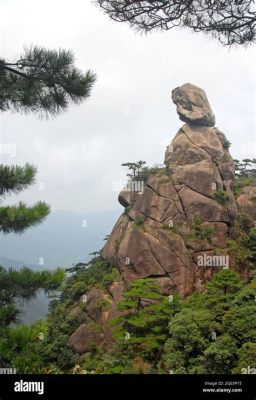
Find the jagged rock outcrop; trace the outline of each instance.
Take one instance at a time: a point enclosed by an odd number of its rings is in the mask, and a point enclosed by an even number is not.
[[[210,254],[226,254],[226,239],[229,232],[235,239],[237,230],[237,207],[232,188],[235,173],[233,160],[229,152],[225,135],[214,126],[215,118],[204,91],[191,84],[186,84],[173,90],[172,97],[181,120],[186,121],[167,148],[164,161],[166,168],[147,180],[142,194],[133,194],[122,192],[119,197],[119,201],[126,209],[117,222],[103,251],[103,255],[117,266],[126,285],[136,278],[157,277],[163,292],[167,294],[177,291],[184,297],[197,289],[213,272],[213,268],[197,266],[197,256],[203,252]]]
[[[197,261],[209,257],[214,260],[218,257],[227,259],[228,253],[227,239],[236,239],[239,233],[238,224],[238,213],[245,213],[250,217],[252,225],[256,226],[256,185],[244,186],[235,200],[233,189],[235,170],[233,160],[228,150],[229,144],[224,133],[214,126],[215,118],[204,91],[191,84],[186,84],[173,90],[172,97],[181,120],[185,122],[167,148],[164,161],[165,168],[161,168],[157,174],[150,175],[146,182],[139,186],[144,188],[142,193],[134,190],[123,190],[119,195],[118,199],[124,210],[114,227],[101,255],[120,271],[120,279],[112,283],[107,292],[100,288],[93,287],[86,295],[85,322],[71,335],[69,343],[73,350],[81,354],[89,352],[93,345],[111,346],[112,338],[109,322],[122,313],[117,309],[123,293],[130,282],[137,279],[152,277],[158,281],[161,292],[166,295],[177,291],[183,298],[196,290],[204,290],[204,283],[218,269],[228,265],[210,265]],[[230,255],[228,267],[236,268],[236,260]],[[246,265],[243,265],[243,271],[238,270],[246,280],[247,274]],[[79,306],[75,305],[69,314],[81,312]],[[128,188],[136,188],[136,185],[129,185]]]
[[[112,334],[109,322],[121,315],[121,313],[117,307],[122,298],[122,294],[124,290],[124,284],[121,279],[112,283],[107,291],[100,288],[93,288],[82,296],[78,304],[75,305],[70,311],[69,316],[77,316],[83,314],[84,323],[78,327],[70,337],[69,342],[70,347],[77,353],[83,354],[91,351],[92,346],[104,344],[107,349],[113,342]],[[83,310],[78,306],[82,304],[85,306]],[[86,295],[86,304],[83,299]]]

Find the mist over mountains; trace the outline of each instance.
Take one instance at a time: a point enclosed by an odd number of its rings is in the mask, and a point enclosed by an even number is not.
[[[47,269],[54,269],[59,266],[68,267],[79,262],[87,262],[91,257],[88,253],[101,249],[104,244],[104,237],[111,232],[114,222],[121,212],[119,208],[115,210],[86,215],[82,215],[70,212],[58,211],[52,212],[43,224],[30,229],[21,235],[14,234],[2,235],[0,242],[0,264],[6,268],[12,268],[19,269],[25,266],[37,271]],[[31,323],[35,321],[46,317],[49,303],[52,300],[45,294],[43,290],[39,290],[34,298],[27,302],[20,304],[22,311],[19,317],[20,321],[24,323]],[[43,264],[39,263],[43,257]]]
[[[14,234],[2,235],[0,243],[0,263],[5,267],[10,267],[19,268],[23,266],[27,266],[37,270],[48,269],[54,269],[60,266],[68,267],[79,262],[87,262],[90,258],[89,253],[101,249],[104,244],[104,237],[111,232],[114,223],[116,219],[121,213],[120,208],[117,208],[112,211],[107,211],[98,213],[84,214],[78,214],[71,212],[59,211],[55,211],[50,214],[43,224],[33,228],[31,228],[21,235]]]

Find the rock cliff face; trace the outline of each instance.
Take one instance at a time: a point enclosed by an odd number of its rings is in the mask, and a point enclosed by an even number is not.
[[[138,185],[140,190],[136,191],[136,184],[129,186],[129,190],[120,192],[118,200],[124,208],[124,212],[115,225],[102,253],[103,257],[111,262],[120,272],[120,280],[112,283],[107,293],[98,288],[93,288],[87,293],[86,320],[70,337],[70,346],[80,354],[90,351],[92,344],[110,346],[112,340],[109,322],[121,313],[116,308],[122,297],[122,293],[130,282],[137,279],[152,277],[158,281],[163,294],[169,295],[177,291],[183,298],[196,290],[203,290],[205,281],[219,268],[229,267],[238,269],[236,262],[228,253],[227,244],[228,238],[236,239],[238,235],[238,211],[247,213],[255,225],[256,215],[255,203],[251,200],[256,198],[256,186],[244,187],[236,201],[233,191],[235,172],[233,160],[228,150],[229,144],[224,134],[215,125],[215,117],[203,90],[191,84],[186,84],[173,90],[172,95],[180,119],[185,122],[167,148],[163,168]],[[102,310],[100,305],[103,301],[109,304],[106,311]],[[243,265],[242,275],[246,278],[248,270]],[[78,307],[74,307],[70,313],[81,312]]]
[[[103,251],[103,255],[118,267],[125,284],[137,278],[155,277],[159,280],[163,293],[167,294],[176,291],[185,296],[200,288],[203,283],[213,272],[213,267],[198,266],[198,256],[202,253],[209,255],[225,255],[227,234],[236,237],[237,223],[237,206],[232,190],[232,182],[234,178],[234,164],[228,149],[228,142],[224,134],[214,127],[215,118],[203,90],[191,84],[186,84],[173,90],[172,95],[173,102],[177,105],[177,111],[181,120],[186,121],[167,148],[164,161],[166,168],[147,180],[142,194],[122,191],[119,196],[120,203],[125,207],[125,211],[118,220]]]

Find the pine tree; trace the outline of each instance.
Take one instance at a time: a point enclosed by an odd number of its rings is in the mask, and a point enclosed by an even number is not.
[[[179,0],[165,0],[159,1],[135,0],[96,0],[96,2],[112,20],[120,22],[126,22],[137,31],[149,32],[153,30],[168,30],[176,27],[187,28],[194,32],[201,32],[210,35],[214,38],[219,40],[223,45],[233,46],[238,45],[247,45],[256,42],[256,14],[254,4],[254,0],[216,0],[212,1],[206,0],[189,1]]]
[[[79,103],[89,97],[91,89],[96,79],[96,75],[90,70],[84,73],[74,66],[74,56],[71,51],[63,50],[50,50],[40,47],[35,46],[24,50],[18,59],[13,62],[0,58],[0,111],[13,110],[17,111],[30,112],[55,116],[67,108],[70,102]]]
[[[18,112],[33,112],[42,115],[50,115],[54,116],[67,109],[69,102],[79,103],[86,99],[89,95],[96,78],[95,74],[89,70],[83,74],[74,64],[74,56],[71,51],[61,50],[50,50],[34,46],[26,50],[16,61],[12,62],[0,58],[0,111],[14,110]],[[32,208],[21,202],[15,206],[0,206],[0,232],[7,233],[13,232],[20,233],[31,226],[41,223],[50,212],[50,208],[45,202],[39,201]],[[36,167],[27,163],[24,167],[0,165],[0,198],[11,192],[16,194],[25,189],[35,182]]]
[[[20,233],[31,226],[37,225],[43,221],[50,212],[50,207],[45,202],[39,201],[33,207],[28,207],[23,202],[19,202],[18,205],[12,206],[0,206],[0,232],[7,233]],[[16,194],[27,188],[35,182],[36,171],[36,167],[27,163],[24,167],[16,166],[8,166],[0,165],[0,198],[11,192],[16,193]]]
[[[0,331],[12,323],[17,321],[17,318],[20,313],[20,311],[17,300],[23,300],[27,301],[34,297],[38,289],[42,288],[47,292],[57,289],[62,282],[65,276],[65,271],[59,268],[52,272],[47,271],[37,272],[25,267],[18,271],[11,268],[7,270],[0,266]]]
[[[137,280],[131,283],[127,291],[123,295],[123,299],[118,306],[119,310],[124,311],[123,315],[112,321],[112,325],[114,325],[114,335],[119,345],[124,351],[129,353],[133,358],[139,356],[155,365],[159,359],[163,345],[168,335],[168,323],[170,319],[179,309],[179,301],[177,295],[165,296],[159,293],[159,285],[154,279],[146,278],[145,279]]]

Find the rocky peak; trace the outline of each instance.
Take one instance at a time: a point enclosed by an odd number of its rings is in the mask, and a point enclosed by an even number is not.
[[[172,95],[180,119],[186,122],[180,129],[167,148],[164,161],[166,168],[155,175],[150,176],[145,183],[143,194],[122,191],[118,199],[125,209],[115,226],[103,250],[103,255],[117,266],[126,285],[134,279],[153,277],[158,279],[163,293],[168,294],[176,291],[185,296],[200,288],[205,280],[214,273],[214,268],[204,265],[199,266],[197,261],[200,254],[205,253],[210,256],[227,254],[227,235],[236,236],[237,224],[237,206],[232,190],[232,184],[234,177],[234,164],[227,145],[228,142],[224,134],[214,127],[215,119],[204,90],[188,83],[173,90]]]
[[[196,86],[189,83],[188,83],[176,88],[172,92],[172,101],[176,104],[177,108],[177,112],[181,120],[187,123],[194,124],[210,126],[215,126],[215,117],[212,111],[206,95],[204,91],[200,88]]]
[[[87,302],[86,313],[87,322],[81,325],[70,337],[70,345],[77,353],[87,353],[93,344],[111,346],[112,338],[109,322],[119,315],[118,305],[122,298],[123,292],[131,281],[151,277],[158,281],[161,293],[168,295],[177,292],[184,297],[196,291],[204,291],[204,283],[217,270],[229,267],[237,269],[236,262],[229,255],[227,240],[238,236],[238,211],[247,213],[255,223],[256,215],[254,199],[256,194],[255,185],[244,187],[236,202],[233,192],[233,182],[235,175],[234,163],[228,149],[229,143],[223,133],[214,127],[215,119],[206,96],[203,90],[191,84],[185,84],[173,90],[172,95],[180,119],[185,122],[167,148],[165,154],[164,167],[139,184],[129,185],[119,195],[118,199],[124,210],[114,227],[101,255],[118,269],[120,274],[119,281],[113,282],[107,293],[101,289],[93,288],[86,295]],[[248,275],[249,267],[244,264],[241,273],[245,279]],[[102,309],[103,302],[108,304],[107,311]]]

